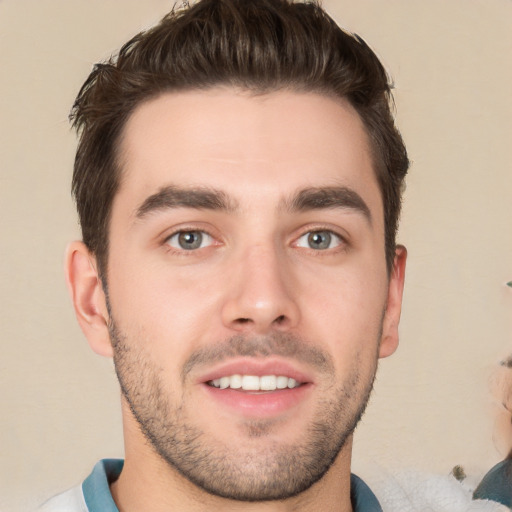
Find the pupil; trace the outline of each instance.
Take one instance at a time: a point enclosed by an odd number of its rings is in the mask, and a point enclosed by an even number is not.
[[[202,234],[199,232],[184,232],[179,235],[179,243],[182,248],[186,250],[190,250],[195,249],[200,247],[202,242]]]
[[[331,237],[330,233],[324,231],[322,232],[317,232],[309,234],[309,243],[312,248],[319,249],[325,249],[329,248],[331,241]]]

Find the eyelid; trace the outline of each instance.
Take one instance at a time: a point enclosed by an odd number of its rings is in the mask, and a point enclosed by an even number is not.
[[[301,247],[312,249],[314,250],[314,248],[313,247],[309,247],[306,245],[299,245],[299,241],[304,238],[307,237],[309,238],[310,235],[316,233],[328,233],[334,240],[335,242],[337,238],[337,244],[333,247],[329,247],[321,250],[328,250],[337,247],[343,243],[343,241],[341,237],[335,233],[331,231],[325,230],[312,230],[305,233],[298,238],[296,242],[296,246]]]
[[[301,229],[300,234],[294,238],[292,245],[295,247],[299,247],[302,249],[308,249],[317,253],[326,252],[330,252],[342,248],[347,248],[349,245],[349,240],[348,235],[340,233],[341,230],[331,226],[323,225],[317,225],[313,227],[311,226]],[[306,236],[319,232],[327,232],[339,240],[339,243],[334,247],[322,250],[298,245],[299,240]]]
[[[203,225],[198,226],[184,224],[184,225],[176,226],[163,234],[161,238],[161,245],[165,247],[166,250],[172,253],[185,256],[194,254],[201,250],[217,245],[222,245],[218,236],[213,234],[211,229],[209,229]],[[189,232],[199,232],[211,239],[207,246],[189,250],[174,246],[169,243],[170,239],[182,233],[186,233]]]
[[[210,234],[203,230],[179,230],[166,238],[165,243],[169,245],[174,249],[187,252],[192,252],[192,251],[204,248],[203,244],[196,249],[190,249],[188,250],[178,246],[171,244],[170,241],[174,238],[178,238],[181,234],[186,233],[201,233],[203,237],[202,242],[207,242],[207,246],[211,246],[214,239]]]

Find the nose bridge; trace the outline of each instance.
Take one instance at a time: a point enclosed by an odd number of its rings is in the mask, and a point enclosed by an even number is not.
[[[231,284],[229,292],[225,302],[223,315],[225,324],[234,329],[243,331],[252,330],[262,334],[270,329],[288,329],[296,325],[299,319],[299,309],[294,294],[290,263],[287,259],[285,251],[281,251],[273,244],[255,244],[245,248],[233,264]]]
[[[282,255],[278,254],[274,247],[258,245],[248,248],[243,259],[243,272],[245,273],[246,287],[242,286],[242,292],[249,296],[259,297],[256,302],[266,303],[270,303],[281,294],[286,294],[284,287],[285,287],[286,271]]]

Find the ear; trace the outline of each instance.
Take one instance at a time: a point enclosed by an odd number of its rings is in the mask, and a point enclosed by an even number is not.
[[[398,328],[401,311],[407,253],[405,246],[397,246],[394,259],[393,266],[390,277],[389,276],[387,303],[384,318],[382,336],[379,353],[380,358],[387,357],[394,353],[398,346],[399,341]]]
[[[96,353],[108,357],[112,357],[113,353],[108,326],[109,318],[103,286],[98,273],[96,259],[87,248],[83,242],[75,241],[70,244],[66,251],[65,269],[66,279],[78,322],[91,347]]]

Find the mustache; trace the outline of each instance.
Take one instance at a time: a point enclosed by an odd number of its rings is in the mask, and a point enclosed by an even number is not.
[[[334,363],[330,354],[292,334],[276,332],[266,336],[257,336],[235,335],[221,342],[209,345],[197,350],[188,357],[182,369],[182,381],[194,369],[199,366],[206,366],[222,362],[235,357],[265,357],[278,356],[288,358],[303,363],[323,373],[334,374]]]

